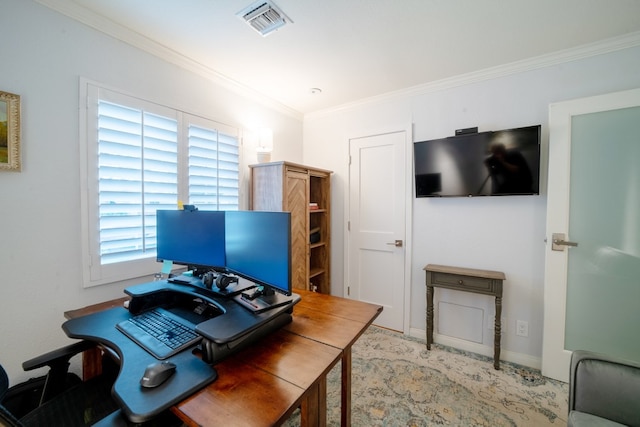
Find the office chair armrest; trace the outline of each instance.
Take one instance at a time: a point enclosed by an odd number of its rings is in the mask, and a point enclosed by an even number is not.
[[[22,368],[26,371],[48,366],[49,369],[41,397],[41,403],[43,403],[60,393],[67,387],[67,377],[69,365],[69,360],[74,356],[84,351],[95,347],[96,343],[89,341],[81,341],[76,343],[51,351],[37,357],[24,362]]]
[[[57,365],[62,364],[67,365],[70,359],[77,354],[89,349],[93,348],[96,344],[90,341],[81,341],[46,353],[39,356],[23,362],[22,366],[25,371],[27,371],[47,366],[52,368]]]

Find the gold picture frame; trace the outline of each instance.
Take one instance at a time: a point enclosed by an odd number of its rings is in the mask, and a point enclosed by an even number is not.
[[[15,94],[0,91],[0,171],[21,171],[20,133],[20,96]]]

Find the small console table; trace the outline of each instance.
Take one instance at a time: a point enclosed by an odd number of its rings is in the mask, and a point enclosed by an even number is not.
[[[427,326],[427,350],[430,350],[433,339],[433,316],[434,312],[433,299],[434,287],[438,287],[495,296],[494,354],[494,369],[499,370],[500,354],[501,326],[502,294],[504,277],[504,273],[495,271],[483,270],[429,264],[423,268],[426,272],[427,302],[426,320]]]

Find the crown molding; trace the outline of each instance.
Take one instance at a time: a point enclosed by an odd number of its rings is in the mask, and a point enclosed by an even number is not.
[[[469,73],[451,77],[382,94],[307,114],[304,119],[314,118],[341,111],[347,110],[378,103],[386,102],[400,98],[418,96],[475,83],[557,65],[635,47],[640,46],[640,31],[576,47],[526,59]]]
[[[150,39],[132,30],[105,18],[79,5],[71,0],[34,0],[38,3],[105,34],[151,54],[166,61],[203,77],[239,95],[298,120],[302,121],[304,117],[302,113],[272,99],[174,50]]]

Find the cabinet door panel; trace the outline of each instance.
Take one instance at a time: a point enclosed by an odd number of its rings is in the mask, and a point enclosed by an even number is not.
[[[296,289],[308,289],[308,270],[309,266],[308,243],[308,198],[307,194],[308,182],[308,175],[296,172],[287,171],[286,202],[285,210],[291,212],[292,262],[292,286]]]

